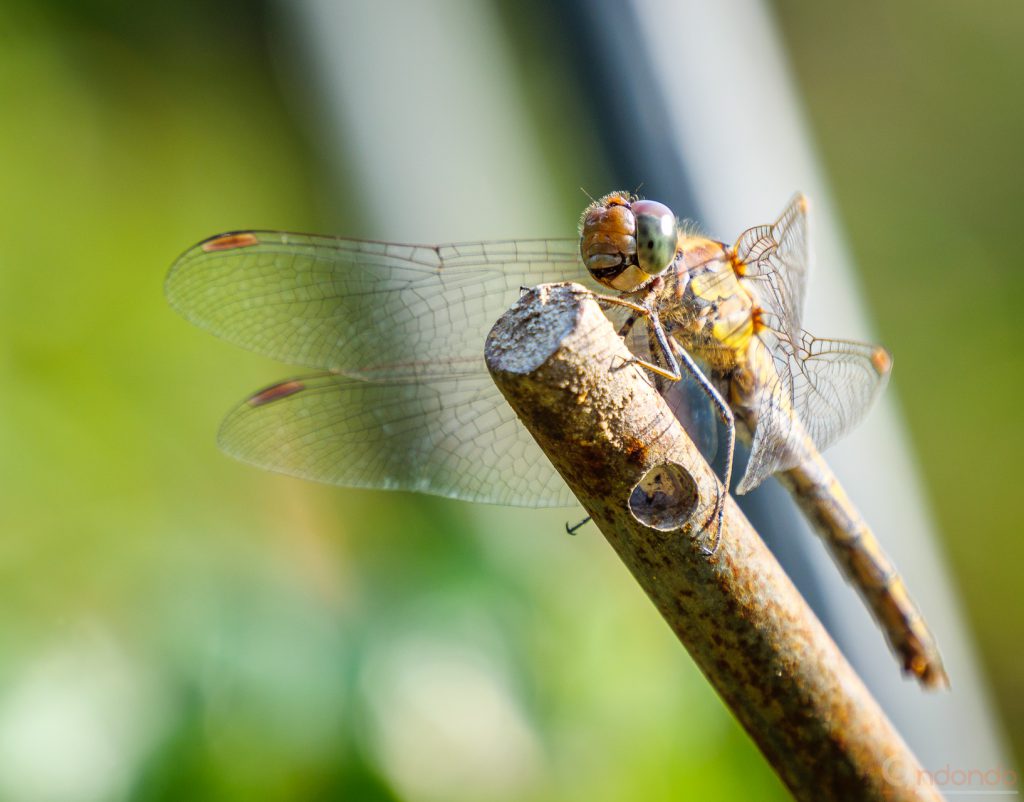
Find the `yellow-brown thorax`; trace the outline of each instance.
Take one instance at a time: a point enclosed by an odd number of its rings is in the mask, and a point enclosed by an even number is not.
[[[653,304],[668,334],[674,337],[691,355],[704,361],[712,372],[721,375],[743,365],[753,336],[759,325],[759,312],[752,293],[744,284],[734,250],[720,242],[684,232],[666,207],[655,202],[638,200],[624,193],[613,193],[589,205],[581,220],[581,255],[592,277],[603,285],[626,295],[653,294]]]
[[[675,275],[670,283],[674,285],[673,298],[660,301],[658,305],[659,313],[666,328],[692,355],[704,361],[714,373],[729,372],[745,364],[747,351],[757,328],[757,307],[752,295],[737,272],[733,250],[719,242],[702,237],[680,234],[678,247],[680,256],[670,270]]]

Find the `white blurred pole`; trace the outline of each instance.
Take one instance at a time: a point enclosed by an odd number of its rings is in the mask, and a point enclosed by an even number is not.
[[[805,327],[820,335],[874,340],[830,198],[772,17],[762,0],[726,0],[714,4],[692,0],[631,0],[658,86],[671,125],[708,230],[725,239],[756,223],[771,221],[797,189],[806,192],[812,200],[811,240],[816,259],[806,306]],[[835,637],[929,770],[947,766],[984,770],[1006,765],[996,724],[978,671],[972,643],[957,607],[957,592],[944,565],[931,518],[891,393],[870,415],[868,421],[826,456],[907,580],[907,584],[937,636],[954,687],[950,694],[923,694],[911,680],[902,679],[873,621],[809,531],[796,547],[810,550],[817,575],[823,579]],[[894,389],[899,388],[899,357],[896,353]]]
[[[513,77],[507,43],[489,2],[435,2],[299,0],[287,4],[322,86],[318,99],[326,102],[314,122],[321,127],[325,153],[349,165],[357,180],[343,192],[357,192],[371,225],[390,241],[426,242],[555,235],[558,216],[540,162],[535,140],[524,126],[525,102]]]

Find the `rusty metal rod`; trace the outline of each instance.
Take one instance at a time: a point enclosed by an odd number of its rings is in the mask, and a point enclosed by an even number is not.
[[[591,294],[578,284],[544,285],[528,291],[493,327],[486,344],[486,361],[496,384],[697,664],[798,800],[940,800],[934,787],[918,781],[921,766],[732,499],[728,497],[718,547],[710,554],[712,538],[706,531],[721,484],[643,372],[630,363],[630,354]]]

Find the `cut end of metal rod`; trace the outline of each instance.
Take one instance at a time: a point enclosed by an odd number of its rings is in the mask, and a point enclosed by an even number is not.
[[[495,325],[488,336],[485,353],[491,371],[505,372],[513,374],[527,374],[538,369],[559,347],[565,337],[579,322],[579,317],[583,310],[579,302],[581,296],[590,296],[591,292],[581,285],[572,283],[542,285],[524,290],[519,302],[502,319],[506,325]]]

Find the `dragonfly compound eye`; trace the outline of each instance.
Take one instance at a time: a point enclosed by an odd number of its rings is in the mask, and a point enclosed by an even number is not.
[[[613,193],[591,204],[585,212],[581,221],[581,256],[592,277],[603,285],[622,292],[637,292],[672,264],[677,246],[677,221],[668,206],[652,201],[633,200],[626,193]]]
[[[650,276],[657,276],[664,272],[673,262],[677,248],[678,234],[677,221],[671,210],[665,205],[656,201],[646,200],[632,202],[631,206],[636,222],[636,243],[638,263],[641,269]]]

